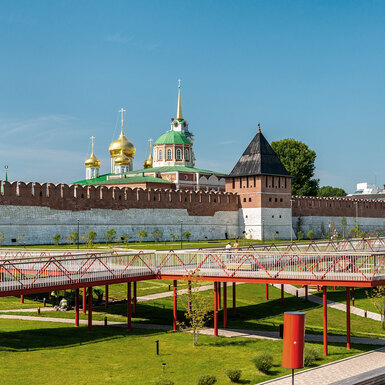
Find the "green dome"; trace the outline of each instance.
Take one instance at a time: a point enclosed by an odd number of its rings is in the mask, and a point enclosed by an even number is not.
[[[154,143],[154,145],[165,144],[184,144],[191,145],[190,141],[189,141],[183,133],[178,131],[168,131],[160,136]]]

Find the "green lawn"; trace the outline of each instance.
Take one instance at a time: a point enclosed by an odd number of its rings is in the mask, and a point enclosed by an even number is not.
[[[279,325],[283,323],[283,311],[304,311],[306,315],[306,333],[321,334],[323,330],[323,311],[321,306],[285,293],[285,306],[281,307],[280,296],[280,290],[273,287],[269,288],[270,301],[265,301],[265,286],[261,284],[243,284],[237,286],[237,311],[235,315],[232,314],[232,288],[228,286],[228,327],[236,329],[261,330],[278,331]],[[172,325],[172,313],[173,299],[170,297],[137,304],[137,314],[133,317],[134,322]],[[351,330],[353,336],[364,336],[385,338],[385,332],[381,327],[381,322],[367,319],[351,314]],[[328,326],[329,334],[346,335],[346,313],[328,307]],[[113,305],[109,307],[107,316],[109,320],[126,321],[125,317],[127,313],[127,303]],[[41,317],[74,317],[73,311],[68,312],[53,312],[41,313]],[[106,315],[104,311],[104,306],[95,307],[94,319],[103,320]],[[184,309],[179,304],[178,311],[178,319],[183,320]],[[213,291],[209,290],[203,294],[213,297]],[[222,322],[222,310],[219,314],[221,328]],[[183,287],[180,282],[178,287]],[[37,315],[34,311],[31,315]]]
[[[218,380],[217,384],[231,384],[223,371],[230,368],[241,368],[243,384],[253,384],[286,374],[291,370],[281,368],[281,341],[271,341],[240,338],[231,338],[200,336],[199,346],[192,347],[192,336],[187,333],[176,333],[151,330],[133,330],[129,332],[121,328],[106,327],[94,327],[92,333],[88,333],[85,327],[76,328],[57,323],[47,323],[23,321],[0,320],[0,351],[2,362],[0,369],[1,378],[9,385],[52,384],[88,384],[92,385],[109,384],[152,385],[162,376],[174,381],[176,385],[196,384],[199,376],[206,374],[215,375]],[[329,356],[318,361],[318,365],[370,350],[369,346],[356,346],[348,352],[344,346],[330,345]],[[250,359],[259,352],[270,352],[274,358],[274,366],[269,376],[259,373],[253,365]],[[160,341],[160,356],[155,355],[155,339]],[[322,347],[318,344],[306,344],[315,346],[321,351]],[[165,370],[162,369],[162,363],[166,364]]]

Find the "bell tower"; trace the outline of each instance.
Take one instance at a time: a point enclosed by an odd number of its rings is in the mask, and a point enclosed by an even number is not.
[[[260,124],[258,124],[258,131],[231,172],[226,179],[226,192],[238,193],[239,199],[239,228],[246,238],[263,240],[268,239],[290,239],[292,228],[292,220],[290,200],[291,196],[291,177],[270,145],[261,132]]]

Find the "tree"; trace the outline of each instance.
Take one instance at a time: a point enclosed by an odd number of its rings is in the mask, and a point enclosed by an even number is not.
[[[299,141],[292,139],[286,139],[272,142],[271,146],[278,156],[289,174],[293,176],[292,185],[292,195],[300,195],[317,196],[319,179],[313,179],[315,168],[315,164],[316,155],[315,151],[309,149],[307,145]]]
[[[182,329],[192,331],[193,337],[193,346],[197,345],[199,334],[211,317],[211,306],[212,302],[211,291],[207,292],[200,292],[197,278],[200,276],[196,273],[193,274],[189,274],[189,281],[187,290],[183,290],[182,294],[177,294],[185,311],[185,322],[178,323],[178,326]]]
[[[90,231],[88,234],[88,246],[91,247],[92,247],[94,240],[96,239],[97,233],[93,231]]]
[[[176,237],[177,236],[173,233],[170,233],[170,237],[172,241],[175,241]]]
[[[106,238],[108,243],[112,243],[113,240],[116,234],[116,232],[112,227],[110,230],[106,231],[105,235],[105,239]]]
[[[72,232],[69,238],[70,238],[71,243],[74,245],[76,244],[79,238],[79,236],[77,232]]]
[[[348,194],[341,188],[340,188],[329,186],[323,186],[318,189],[318,191],[317,196],[324,197],[331,197],[335,196],[337,197],[341,196],[345,196]]]
[[[163,235],[163,231],[159,230],[155,230],[151,232],[151,234],[155,242],[157,242],[161,239]]]
[[[313,240],[314,238],[314,232],[313,230],[309,230],[307,233],[307,235],[308,239]]]
[[[123,233],[122,236],[124,244],[127,246],[131,237],[130,236],[128,233]]]
[[[385,288],[384,286],[380,286],[372,289],[371,293],[370,294],[367,290],[366,293],[367,297],[379,313],[381,316],[382,329],[385,330]]]
[[[61,235],[59,234],[55,234],[53,238],[54,242],[55,245],[59,245],[61,239]]]
[[[139,230],[141,231],[138,231],[137,236],[141,243],[142,241],[143,243],[144,238],[146,238],[148,234],[147,231],[143,230]]]
[[[186,231],[184,233],[183,231],[182,237],[184,238],[188,241],[190,240],[191,234],[190,232]]]

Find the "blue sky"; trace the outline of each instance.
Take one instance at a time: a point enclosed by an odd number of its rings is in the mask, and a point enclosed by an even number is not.
[[[139,169],[147,155],[149,138],[155,139],[169,128],[169,120],[176,115],[177,79],[182,78],[183,113],[195,135],[195,149],[198,167],[226,172],[230,171],[256,132],[258,121],[268,141],[293,138],[304,142],[317,153],[316,169],[320,184],[338,186],[353,192],[357,182],[385,183],[384,157],[385,21],[385,1],[224,1],[25,1],[3,0],[0,4],[0,175],[8,163],[10,180],[66,183],[85,178],[84,161],[90,150],[90,135],[96,136],[95,152],[102,162],[101,172],[109,172],[108,144],[118,135],[118,110],[123,106],[127,111],[125,133],[137,148],[134,166]]]

